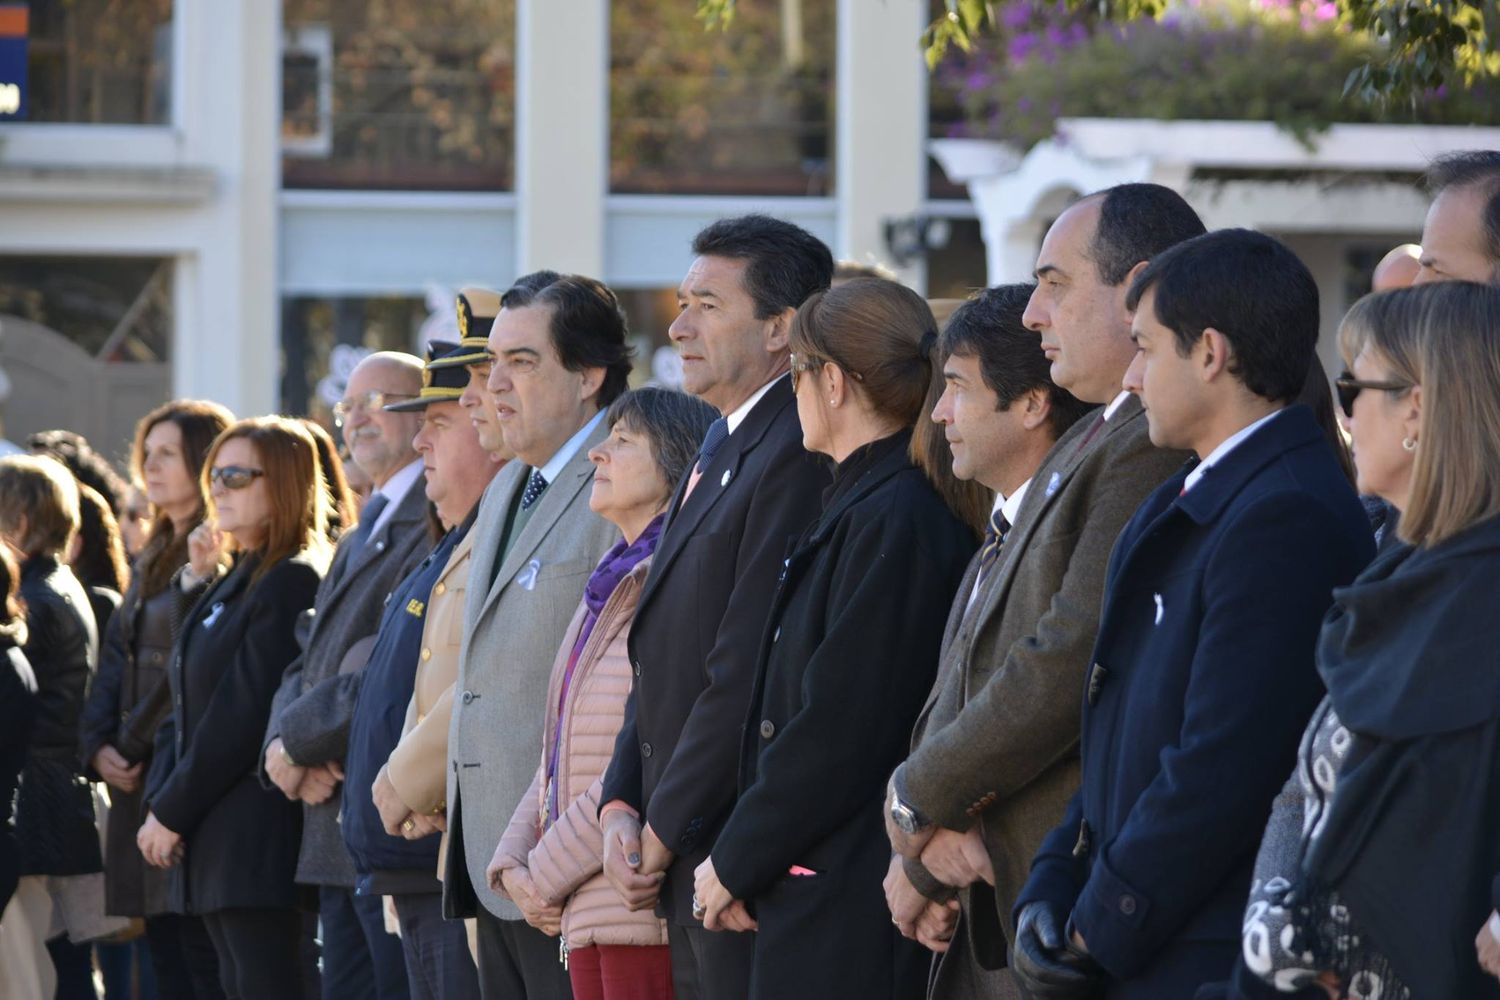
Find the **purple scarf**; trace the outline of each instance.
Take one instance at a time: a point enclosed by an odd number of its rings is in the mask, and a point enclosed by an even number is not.
[[[559,764],[564,710],[578,660],[606,603],[621,581],[643,560],[653,554],[659,539],[665,515],[660,513],[651,521],[634,542],[629,544],[622,538],[604,555],[585,586],[584,599],[587,608],[577,637],[571,651],[560,689],[553,747],[548,762],[547,780],[548,826],[556,822],[559,815],[558,797],[555,779]]]

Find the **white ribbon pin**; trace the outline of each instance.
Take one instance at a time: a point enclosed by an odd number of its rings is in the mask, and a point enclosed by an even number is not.
[[[224,602],[216,602],[212,606],[208,615],[203,620],[201,625],[205,628],[211,628],[222,614],[225,606]]]
[[[1164,614],[1164,605],[1162,596],[1159,592],[1153,594],[1155,605],[1154,625],[1158,626],[1161,624]]]
[[[539,560],[531,559],[514,580],[518,586],[529,592],[534,590],[541,565]]]
[[[1049,498],[1057,492],[1061,484],[1061,479],[1060,472],[1054,471],[1051,475],[1045,490],[1045,496]]]
[[[721,478],[721,488],[727,486],[731,478],[731,470],[725,470]]]

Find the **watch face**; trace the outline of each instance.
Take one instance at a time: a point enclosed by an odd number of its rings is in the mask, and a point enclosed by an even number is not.
[[[899,829],[908,834],[913,834],[917,831],[916,817],[909,808],[901,804],[892,805],[891,813],[893,820]]]

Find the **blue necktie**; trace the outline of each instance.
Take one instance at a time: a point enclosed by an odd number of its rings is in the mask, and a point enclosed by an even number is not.
[[[711,463],[718,449],[727,438],[729,432],[726,419],[722,417],[713,422],[707,432],[701,447],[696,465],[696,470],[700,477]]]
[[[989,525],[986,530],[981,551],[978,581],[982,583],[996,564],[1004,542],[1011,526],[1001,511],[997,509],[992,512]]]
[[[544,492],[549,484],[539,469],[532,469],[521,499],[521,508],[525,510],[530,508]]]
[[[362,509],[358,526],[356,530],[360,537],[359,541],[361,546],[368,544],[370,535],[382,512],[389,503],[389,499],[384,493],[375,493],[366,503]]]

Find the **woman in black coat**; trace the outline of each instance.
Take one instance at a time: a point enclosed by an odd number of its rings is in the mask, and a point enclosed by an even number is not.
[[[17,799],[15,824],[20,851],[20,876],[47,877],[46,887],[55,900],[88,891],[71,881],[100,876],[102,864],[91,789],[83,773],[76,749],[79,720],[98,645],[94,615],[86,590],[62,560],[79,528],[79,493],[73,474],[54,459],[38,456],[12,456],[0,461],[0,534],[23,558],[20,591],[26,610],[27,639],[22,651],[34,671],[38,689],[37,710]],[[69,926],[47,945],[58,974],[60,996],[77,996],[89,986],[89,947],[76,943],[101,932],[83,906],[57,907]]]
[[[145,817],[143,784],[157,732],[172,708],[166,673],[180,615],[202,591],[184,594],[171,580],[188,559],[187,535],[203,520],[203,496],[199,485],[204,457],[216,437],[234,421],[228,411],[213,402],[182,400],[160,406],[138,422],[132,452],[132,473],[150,504],[146,539],[136,559],[133,576],[120,609],[103,630],[98,669],[85,706],[82,728],[82,756],[94,778],[108,783],[112,809],[105,842],[105,902],[108,915],[143,918],[159,995],[164,999],[219,995],[217,959],[199,918],[170,912],[167,872],[145,864],[135,837]]]
[[[169,671],[173,713],[160,730],[146,792],[149,811],[136,840],[148,864],[171,869],[172,908],[202,917],[218,955],[221,983],[229,998],[303,997],[298,958],[301,922],[293,879],[300,837],[301,807],[257,782],[256,766],[271,701],[287,664],[298,655],[296,621],[311,605],[329,553],[325,530],[327,505],[314,443],[299,423],[275,416],[241,421],[220,435],[207,454],[204,480],[212,517],[189,535],[190,561],[175,585],[185,590],[211,579],[208,590],[182,619]],[[226,573],[221,568],[220,553],[226,544],[235,551]]]
[[[910,731],[934,680],[944,624],[975,545],[990,498],[953,480],[946,442],[926,417],[943,384],[934,358],[937,329],[927,304],[908,288],[878,279],[859,279],[806,301],[791,326],[792,374],[805,445],[838,463],[820,518],[791,546],[763,639],[758,674],[743,736],[739,798],[694,886],[706,928],[744,930],[758,925],[750,987],[754,998],[921,997],[931,956],[897,932],[885,906],[881,883],[891,860],[880,811],[887,777],[907,749]]]
[[[13,800],[26,758],[27,748],[36,713],[36,679],[22,649],[27,637],[24,610],[19,600],[20,570],[6,545],[0,543],[0,914],[4,911],[17,886],[20,872],[20,851],[12,826]]]
[[[1361,492],[1379,496],[1400,513],[1396,537],[1352,585],[1337,590],[1317,643],[1317,666],[1329,693],[1306,729],[1296,770],[1274,808],[1258,855],[1233,996],[1285,996],[1299,987],[1305,996],[1408,998],[1500,998],[1500,983],[1481,970],[1473,939],[1491,917],[1490,879],[1500,865],[1500,673],[1493,668],[1500,639],[1500,592],[1494,585],[1500,547],[1500,289],[1460,281],[1383,293],[1359,301],[1344,322],[1339,339],[1350,370],[1339,383],[1350,425]]]

